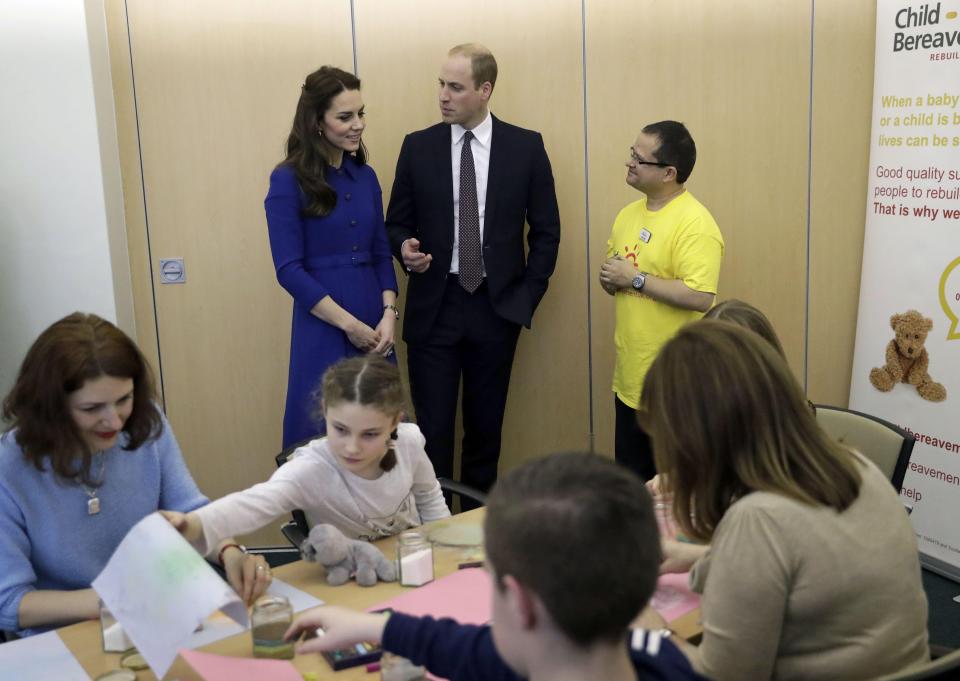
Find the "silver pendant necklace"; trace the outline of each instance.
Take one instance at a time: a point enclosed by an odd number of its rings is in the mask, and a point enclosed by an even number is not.
[[[95,481],[97,486],[93,488],[88,487],[82,484],[80,485],[88,496],[87,505],[87,515],[94,515],[99,514],[101,509],[100,500],[97,496],[100,484],[102,484],[105,471],[105,453],[101,452],[100,457],[101,462],[100,473],[97,480]]]

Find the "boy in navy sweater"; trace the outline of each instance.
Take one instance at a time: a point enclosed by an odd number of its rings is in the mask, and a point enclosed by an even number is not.
[[[303,614],[286,633],[289,639],[322,627],[323,635],[297,645],[297,653],[337,649],[362,641],[380,642],[384,649],[407,658],[449,681],[577,680],[634,681],[638,679],[699,679],[685,657],[669,639],[669,631],[628,630],[629,624],[644,609],[655,588],[661,558],[659,538],[651,500],[640,478],[606,458],[584,454],[558,454],[526,463],[499,480],[489,497],[484,526],[487,565],[495,585],[492,606],[493,624],[484,627],[461,625],[451,620],[413,617],[401,614],[367,614],[334,607],[321,607]]]

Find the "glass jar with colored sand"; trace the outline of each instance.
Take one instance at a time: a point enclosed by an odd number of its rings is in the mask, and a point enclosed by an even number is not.
[[[253,655],[258,658],[289,659],[294,658],[294,642],[285,640],[284,635],[292,622],[293,612],[290,602],[284,596],[263,596],[254,605],[251,618],[251,625],[253,644]]]

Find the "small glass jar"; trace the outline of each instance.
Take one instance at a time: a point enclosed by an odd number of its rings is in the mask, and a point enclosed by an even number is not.
[[[134,647],[132,642],[126,634],[121,624],[112,614],[104,602],[100,600],[99,607],[99,611],[103,648],[103,652],[115,653],[128,651]]]
[[[397,543],[397,556],[399,579],[400,584],[406,586],[420,586],[434,580],[434,561],[432,545],[422,531],[408,531],[399,535]]]
[[[264,596],[254,603],[251,618],[251,627],[254,657],[277,659],[292,659],[294,655],[294,642],[285,640],[284,635],[292,623],[293,617],[293,609],[288,599],[282,596]]]
[[[422,681],[426,679],[426,670],[424,667],[415,665],[408,659],[387,652],[383,652],[380,662],[381,681]]]

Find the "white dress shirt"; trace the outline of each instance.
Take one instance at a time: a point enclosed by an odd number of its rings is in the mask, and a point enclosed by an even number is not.
[[[489,111],[484,121],[472,129],[474,139],[471,143],[471,149],[473,154],[477,191],[480,236],[481,244],[483,243],[485,212],[485,205],[492,138],[492,118]],[[459,207],[460,167],[463,139],[466,129],[458,124],[452,124],[451,129],[451,160],[452,166],[454,221],[453,248],[450,273],[455,275],[459,270]]]

